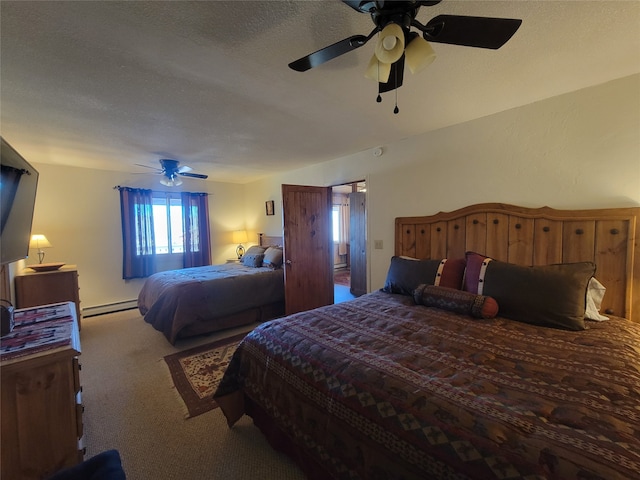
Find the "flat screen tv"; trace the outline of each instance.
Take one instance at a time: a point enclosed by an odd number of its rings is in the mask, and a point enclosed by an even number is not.
[[[0,154],[0,264],[5,264],[26,258],[29,252],[29,245],[39,172],[31,165],[13,148],[0,136],[1,145]]]

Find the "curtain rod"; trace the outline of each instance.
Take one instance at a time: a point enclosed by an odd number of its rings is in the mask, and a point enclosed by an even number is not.
[[[147,189],[134,187],[129,187],[117,185],[112,188],[115,190],[145,190],[150,191],[153,193],[164,193],[162,194],[170,193],[168,194],[175,193],[179,194],[182,193],[188,193],[194,195],[202,195],[206,196],[210,194],[203,192],[198,192],[176,191],[160,191],[151,189]]]

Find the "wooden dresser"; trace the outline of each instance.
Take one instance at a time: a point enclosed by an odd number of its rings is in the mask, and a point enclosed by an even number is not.
[[[83,430],[78,357],[81,349],[75,307],[70,301],[64,303],[15,311],[15,326],[12,332],[2,337],[0,352],[1,399],[0,476],[3,480],[26,480],[46,478],[58,470],[77,464],[83,459],[82,440]]]
[[[20,274],[15,277],[16,308],[24,308],[68,301],[75,302],[76,316],[78,323],[78,328],[81,329],[81,315],[78,280],[78,273],[76,265],[65,265],[56,271],[38,272],[32,271],[28,268],[24,269]]]

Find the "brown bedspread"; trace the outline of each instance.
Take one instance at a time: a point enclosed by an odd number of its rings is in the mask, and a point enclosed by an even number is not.
[[[215,322],[215,319],[284,300],[284,278],[282,269],[273,270],[267,267],[254,268],[235,263],[182,269],[156,273],[146,280],[138,296],[138,307],[145,320],[158,330],[173,344],[182,330],[195,323],[206,321]]]
[[[350,302],[313,310],[263,324],[248,335],[238,349],[215,396],[231,426],[246,410],[266,412],[278,432],[296,445],[308,474],[314,478],[427,479],[640,479],[640,325],[617,317],[601,323],[588,322],[588,330],[577,332],[538,327],[505,319],[477,320],[441,310],[414,305],[410,297],[375,292]]]

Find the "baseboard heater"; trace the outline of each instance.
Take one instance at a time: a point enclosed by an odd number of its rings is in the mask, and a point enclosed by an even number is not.
[[[82,311],[82,315],[84,318],[99,315],[137,308],[137,300],[129,300],[125,301],[107,304],[83,308]]]

